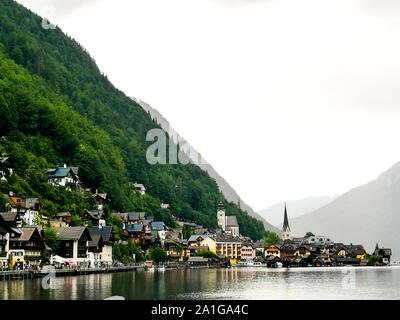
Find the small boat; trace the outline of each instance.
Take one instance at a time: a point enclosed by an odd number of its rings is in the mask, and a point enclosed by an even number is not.
[[[158,266],[157,269],[157,271],[165,271],[166,269],[164,265],[160,266]]]
[[[151,261],[145,261],[145,270],[148,271],[154,271],[155,269],[153,265],[153,262]]]

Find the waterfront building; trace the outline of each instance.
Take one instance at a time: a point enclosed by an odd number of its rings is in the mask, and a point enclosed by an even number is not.
[[[100,254],[99,258],[102,264],[106,266],[111,266],[112,264],[112,249],[114,241],[113,231],[112,226],[99,226],[97,227],[93,227],[91,228],[90,233],[91,237],[96,236],[100,236],[101,238],[101,242],[99,239],[101,246],[101,251],[98,253]]]
[[[339,248],[337,255],[341,257],[348,257],[358,259],[366,259],[366,252],[363,246],[361,245],[355,245],[351,244],[349,245],[345,245]]]
[[[242,242],[239,238],[235,238],[228,235],[220,234],[222,235],[217,236],[216,241],[216,254],[219,256],[224,257],[229,260],[231,264],[235,264],[241,260],[241,250]]]
[[[41,261],[41,252],[45,249],[45,245],[40,233],[36,227],[25,227],[19,229],[20,233],[15,235],[14,237],[10,237],[9,244],[9,259],[11,263],[11,267],[15,267],[21,269],[27,266],[32,266],[39,265]]]
[[[264,243],[264,239],[261,239],[259,240],[254,243],[254,247],[256,251],[257,252],[261,252],[264,256],[265,250]]]
[[[10,232],[11,234],[12,230],[9,226],[4,220],[0,214],[0,269],[7,269],[8,267],[8,260],[9,242]]]
[[[103,265],[102,262],[102,251],[104,244],[101,235],[97,234],[91,234],[91,239],[88,244],[88,253],[89,265],[87,266],[94,268],[100,267]]]
[[[188,245],[192,247],[197,246],[208,247],[207,251],[208,250],[209,250],[215,254],[217,250],[217,244],[215,240],[215,236],[210,234],[207,234],[203,235],[192,235],[188,240]]]
[[[252,244],[248,242],[242,242],[241,249],[241,259],[244,260],[253,260],[256,256],[256,251]]]
[[[88,255],[89,243],[92,239],[90,235],[89,230],[85,227],[69,227],[67,228],[55,228],[56,233],[59,237],[60,244],[58,249],[56,250],[56,254],[61,257],[71,262],[77,266],[87,267],[89,263]]]
[[[311,248],[309,246],[305,245],[301,245],[295,249],[294,256],[303,258],[302,257],[311,255]]]
[[[391,257],[392,253],[392,250],[388,248],[379,248],[378,244],[377,242],[375,249],[372,255],[379,258],[379,262],[383,264],[389,264],[390,262]]]
[[[289,265],[291,261],[293,261],[298,258],[295,256],[296,246],[294,242],[292,240],[288,239],[284,241],[280,247],[280,256],[284,264]]]
[[[278,245],[272,244],[266,248],[265,251],[265,256],[271,256],[280,257],[280,246]]]

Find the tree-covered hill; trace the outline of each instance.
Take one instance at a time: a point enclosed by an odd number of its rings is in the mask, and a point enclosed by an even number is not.
[[[60,210],[68,210],[78,217],[93,204],[90,195],[70,192],[48,185],[43,173],[47,168],[65,163],[79,168],[79,175],[86,188],[98,189],[109,194],[110,208],[117,211],[134,210],[145,210],[171,225],[175,224],[169,212],[160,208],[161,203],[169,203],[177,216],[210,227],[216,227],[216,208],[219,201],[225,202],[228,213],[237,216],[242,233],[256,240],[264,236],[263,223],[249,216],[235,205],[226,201],[221,194],[215,181],[196,165],[149,165],[146,160],[146,150],[149,144],[145,139],[148,130],[159,127],[141,107],[113,86],[99,70],[94,61],[79,44],[62,33],[60,29],[43,29],[41,18],[12,0],[0,0],[0,137],[0,153],[11,157],[16,173],[0,186],[2,192],[14,191],[29,196],[39,196],[44,206],[44,210],[49,216]],[[141,197],[134,192],[132,184],[136,181],[146,185],[148,195]]]

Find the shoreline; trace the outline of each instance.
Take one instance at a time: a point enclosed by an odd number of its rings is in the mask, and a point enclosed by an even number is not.
[[[395,265],[377,266],[337,266],[305,267],[283,267],[279,268],[263,266],[240,266],[234,265],[228,268],[220,267],[219,265],[203,266],[185,266],[177,268],[174,267],[168,268],[162,271],[158,271],[157,268],[153,271],[147,271],[149,272],[162,272],[175,270],[178,271],[188,269],[240,269],[242,270],[251,269],[251,271],[258,270],[278,271],[279,270],[283,271],[298,270],[304,271],[319,270],[325,270],[353,268],[362,269],[377,269],[400,268],[400,265],[394,264]],[[94,274],[118,273],[141,270],[146,271],[146,266],[126,266],[124,267],[96,268],[80,269],[61,269],[55,270],[55,277],[59,277],[78,276]],[[0,271],[0,281],[25,280],[29,279],[32,280],[44,277],[50,273],[45,272],[28,270],[22,270],[18,271]]]

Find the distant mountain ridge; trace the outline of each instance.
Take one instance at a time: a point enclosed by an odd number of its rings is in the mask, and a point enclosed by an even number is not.
[[[290,221],[291,230],[295,235],[302,236],[309,231],[328,236],[338,242],[363,244],[370,253],[377,242],[381,246],[392,248],[394,257],[400,257],[400,235],[399,231],[400,221],[400,162],[399,162],[383,173],[376,179],[364,185],[355,188],[345,193],[333,201],[319,209]]]
[[[253,208],[243,201],[237,193],[224,178],[219,175],[215,170],[201,155],[195,148],[188,143],[186,139],[179,135],[170,124],[168,120],[157,110],[145,102],[133,97],[131,97],[136,103],[142,107],[145,111],[149,113],[153,120],[155,120],[160,127],[165,131],[170,133],[170,137],[175,137],[175,143],[177,136],[180,144],[185,143],[190,147],[191,152],[186,154],[202,169],[206,171],[213,179],[215,179],[220,190],[227,200],[239,205],[241,209],[247,211],[249,215],[263,222],[265,229],[271,231],[280,233],[279,229],[274,226],[253,210]]]
[[[323,196],[315,196],[303,198],[304,199],[286,201],[288,212],[289,218],[293,219],[300,216],[316,210],[322,207],[337,198],[339,196],[330,196],[327,195]],[[274,205],[259,211],[258,213],[265,219],[271,223],[279,228],[282,226],[283,216],[284,202],[281,202]]]

